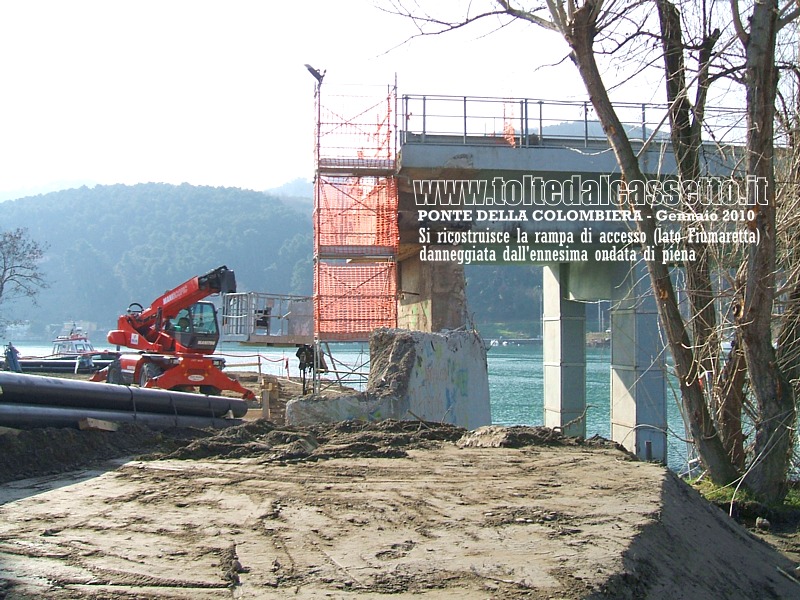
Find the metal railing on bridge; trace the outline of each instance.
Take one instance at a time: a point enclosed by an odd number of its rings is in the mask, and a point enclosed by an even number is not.
[[[590,101],[565,101],[522,98],[499,98],[468,96],[424,95],[403,95],[401,101],[400,117],[403,124],[400,133],[400,144],[423,143],[477,145],[505,145],[515,147],[530,147],[576,143],[586,147],[607,141]],[[626,103],[614,103],[615,109],[631,141],[645,142],[652,136],[655,141],[670,143],[670,128],[666,104]],[[723,144],[743,144],[746,137],[746,116],[743,108],[709,107],[705,111],[703,137],[705,141]]]

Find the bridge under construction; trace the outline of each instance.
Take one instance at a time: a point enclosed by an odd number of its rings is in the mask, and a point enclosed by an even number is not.
[[[305,310],[302,342],[313,338],[315,342],[364,341],[375,328],[388,327],[433,332],[463,328],[468,324],[463,265],[468,262],[538,263],[544,267],[543,336],[545,412],[544,425],[584,436],[586,403],[585,303],[611,301],[611,437],[641,457],[666,462],[666,388],[664,344],[659,334],[657,312],[641,254],[636,253],[635,205],[620,210],[613,192],[620,186],[619,168],[599,124],[591,118],[591,103],[532,99],[406,95],[399,97],[394,86],[356,93],[318,82],[315,87],[314,276],[313,310]],[[664,133],[667,106],[621,103],[616,107],[647,176],[660,180],[674,176],[676,167],[668,134]],[[741,153],[742,111],[709,108],[706,119],[715,137],[701,153],[705,175],[729,177]],[[255,327],[243,315],[260,315],[262,325],[284,312],[294,315],[303,302],[297,298],[290,309],[274,305],[242,308],[240,336],[249,337]],[[487,250],[476,260],[459,260],[451,251]],[[262,335],[245,341],[276,340],[276,332],[263,328]],[[300,327],[285,332],[287,342],[299,342]],[[610,257],[608,240],[618,240],[614,252],[631,251]]]

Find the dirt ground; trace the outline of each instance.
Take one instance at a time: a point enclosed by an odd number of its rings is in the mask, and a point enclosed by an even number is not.
[[[0,434],[0,599],[226,598],[446,598],[618,599],[800,598],[796,561],[800,558],[798,522],[773,515],[767,544],[661,466],[640,462],[608,441],[564,439],[546,428],[492,428],[471,432],[452,426],[417,422],[343,423],[298,429],[256,419],[222,431],[184,429],[159,432],[126,424],[117,433],[47,429]],[[282,385],[282,401],[296,392],[297,382]],[[742,514],[751,524],[758,510]]]
[[[96,464],[94,468],[7,482],[0,489],[0,598],[179,598],[192,599],[249,598],[542,598],[800,598],[800,584],[792,580],[795,563],[744,529],[661,466],[636,461],[609,442],[564,440],[545,428],[494,428],[479,436],[454,427],[413,422],[345,423],[300,429],[282,427],[260,420],[219,432],[148,432],[126,429],[102,435],[142,440],[158,451],[150,455]],[[51,431],[50,445],[65,447],[77,442]]]

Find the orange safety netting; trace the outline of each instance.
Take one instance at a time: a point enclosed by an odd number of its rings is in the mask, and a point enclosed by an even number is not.
[[[318,262],[315,271],[315,290],[314,297],[316,334],[328,340],[365,340],[372,329],[379,327],[395,327],[397,311],[396,274],[396,263],[390,262],[333,264]]]
[[[317,101],[323,103],[318,107],[319,117],[317,128],[319,151],[319,162],[324,165],[329,159],[335,162],[347,160],[352,167],[362,161],[366,164],[374,164],[374,160],[394,161],[395,151],[393,108],[395,101],[395,90],[390,90],[387,96],[376,101],[373,96],[368,98],[349,95],[340,95],[325,93]]]
[[[394,88],[378,100],[350,95],[341,96],[328,92],[328,86],[317,93],[318,110],[314,212],[314,312],[315,334],[318,338],[333,341],[366,340],[373,329],[382,326],[395,327],[397,319],[397,273],[395,261],[399,242],[397,217],[398,199],[395,171],[396,137],[393,117],[396,94]]]
[[[315,253],[319,256],[392,256],[396,254],[399,241],[397,218],[397,199],[396,180],[392,177],[319,177],[315,197]]]

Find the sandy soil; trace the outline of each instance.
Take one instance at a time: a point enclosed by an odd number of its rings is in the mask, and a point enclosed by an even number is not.
[[[96,469],[15,481],[0,487],[0,576],[5,582],[0,598],[309,598],[590,598],[799,598],[800,585],[791,579],[795,564],[761,541],[660,466],[639,462],[608,442],[564,440],[544,428],[498,428],[478,437],[453,427],[409,422],[348,423],[295,430],[257,421],[213,435],[201,431],[193,442],[185,435],[161,434],[161,452],[144,460],[104,463]]]

